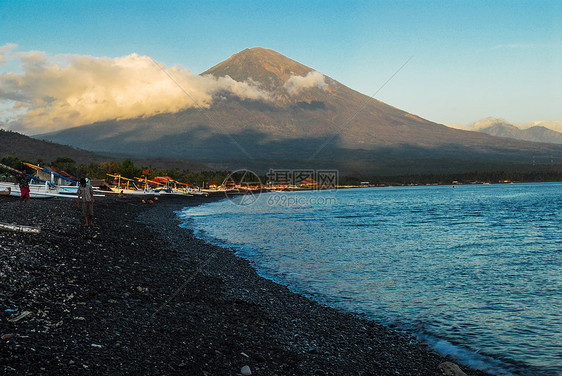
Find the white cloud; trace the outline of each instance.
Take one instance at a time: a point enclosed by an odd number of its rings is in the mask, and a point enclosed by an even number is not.
[[[1,46],[0,47],[0,66],[4,64],[7,61],[12,50],[17,48],[17,44],[10,44],[12,43]]]
[[[501,44],[495,45],[490,48],[492,50],[505,50],[524,49],[529,49],[535,47],[536,47],[536,45],[525,43],[509,43],[505,44]]]
[[[448,123],[444,125],[453,128],[464,130],[473,131],[477,131],[481,129],[486,128],[495,124],[512,125],[506,120],[501,118],[487,117],[471,123],[470,124]]]
[[[0,74],[0,102],[10,103],[13,115],[11,129],[15,128],[31,134],[51,131],[106,120],[152,116],[159,113],[175,112],[192,107],[207,108],[212,106],[214,94],[227,91],[243,99],[271,100],[270,93],[263,90],[254,82],[238,82],[229,77],[216,78],[210,75],[199,76],[177,66],[166,68],[158,64],[148,56],[131,55],[115,58],[69,55],[48,56],[43,52],[34,51],[24,52],[13,52],[15,45],[0,46],[0,63],[9,60],[18,60],[22,73],[7,72]]]
[[[312,88],[316,87],[325,90],[328,88],[324,75],[319,72],[315,71],[311,71],[305,76],[292,76],[285,82],[284,86],[287,91],[290,95],[295,95],[306,89]]]
[[[448,127],[463,130],[472,130],[469,125],[462,124],[456,123],[443,123]]]
[[[486,117],[488,118],[481,119],[470,124],[469,127],[473,130],[478,130],[486,128],[496,124],[505,125],[514,125],[502,118]]]

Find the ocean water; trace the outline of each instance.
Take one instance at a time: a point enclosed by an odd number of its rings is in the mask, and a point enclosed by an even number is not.
[[[241,256],[251,260],[261,274],[327,305],[364,315],[377,321],[414,334],[443,354],[452,354],[459,362],[500,375],[562,375],[562,184],[558,183],[398,187],[355,189],[332,191],[274,193],[260,194],[255,202],[239,197],[185,209],[180,213],[185,225],[205,240],[233,248]]]

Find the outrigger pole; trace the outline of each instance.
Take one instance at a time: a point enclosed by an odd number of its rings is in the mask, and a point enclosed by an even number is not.
[[[18,173],[19,174],[23,174],[23,172],[8,166],[4,164],[0,163],[0,167],[12,172]],[[47,181],[29,174],[25,173],[25,175],[35,180],[37,180],[44,183],[51,183]]]
[[[68,181],[74,183],[78,184],[78,182],[48,169],[43,167],[37,166],[24,162],[22,162],[26,165],[37,170],[39,169],[45,172],[46,173],[53,174],[53,175]]]

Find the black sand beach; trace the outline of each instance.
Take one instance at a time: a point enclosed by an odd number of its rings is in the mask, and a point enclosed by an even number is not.
[[[178,227],[179,221],[172,212],[186,206],[202,203],[198,198],[163,198],[152,204],[142,204],[140,199],[98,198],[95,205],[94,228],[85,228],[75,199],[32,200],[23,207],[14,199],[0,196],[0,222],[42,227],[41,233],[36,235],[0,230],[0,375],[118,375],[238,375],[248,365],[253,375],[442,375],[438,365],[450,359],[441,357],[409,337],[359,317],[322,306],[271,281],[259,277],[249,262],[234,255],[230,250],[204,243],[187,230]],[[485,375],[481,372],[462,368],[468,375]]]

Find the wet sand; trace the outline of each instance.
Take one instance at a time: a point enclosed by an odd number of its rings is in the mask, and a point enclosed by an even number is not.
[[[0,374],[5,375],[116,375],[238,375],[248,365],[253,375],[442,375],[438,366],[447,360],[408,336],[360,317],[323,306],[258,275],[249,262],[234,255],[231,250],[208,244],[194,237],[191,231],[180,228],[174,211],[186,206],[200,204],[204,198],[163,198],[152,204],[142,204],[140,199],[111,197],[98,198],[94,206],[94,226],[86,229],[75,199],[32,200],[24,207],[14,199],[0,196],[0,222],[41,227],[41,234],[0,231]],[[463,368],[468,375],[485,375]]]

